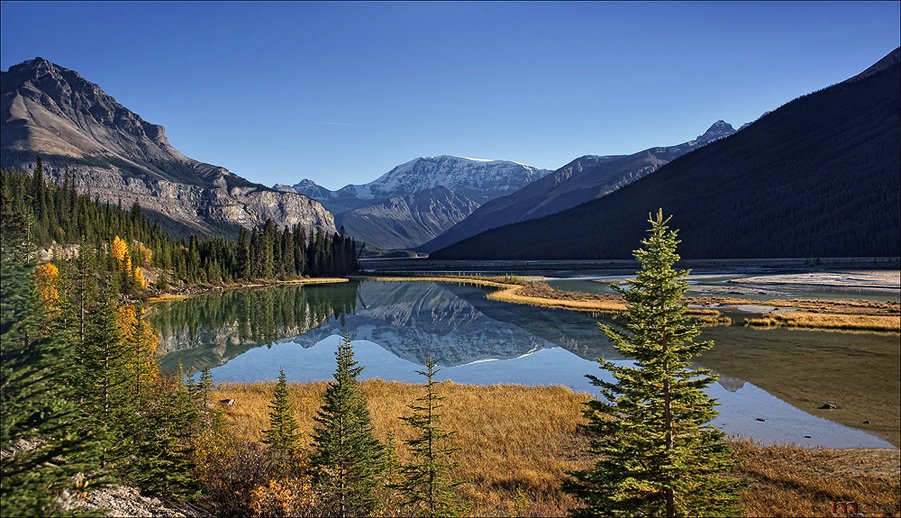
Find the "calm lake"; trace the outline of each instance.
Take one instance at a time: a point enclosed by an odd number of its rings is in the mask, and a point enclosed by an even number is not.
[[[487,289],[450,283],[363,280],[337,284],[295,285],[224,292],[153,304],[148,319],[161,334],[161,368],[172,373],[181,365],[193,373],[211,365],[215,382],[275,380],[281,367],[290,381],[330,380],[335,367],[335,346],[346,333],[352,341],[356,359],[364,368],[361,379],[376,378],[420,383],[423,378],[415,373],[422,368],[429,351],[441,370],[436,379],[468,384],[516,383],[530,385],[564,385],[581,392],[598,393],[584,374],[611,379],[593,360],[600,357],[619,362],[630,361],[620,356],[597,328],[598,319],[579,312],[487,301]],[[864,430],[843,426],[801,410],[744,380],[734,368],[708,390],[722,404],[714,424],[729,434],[746,436],[769,443],[793,443],[804,446],[894,448],[889,442]],[[742,351],[764,342],[800,348],[809,343],[854,347],[853,341],[898,349],[898,333],[885,335],[778,330],[762,331],[735,325],[704,328],[701,339],[713,339],[719,351]],[[804,365],[797,366],[799,377],[804,375]]]

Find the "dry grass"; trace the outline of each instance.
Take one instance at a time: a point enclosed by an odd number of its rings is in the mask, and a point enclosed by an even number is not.
[[[498,288],[507,288],[520,285],[524,282],[536,278],[526,277],[518,277],[509,275],[503,276],[494,276],[468,275],[460,274],[458,275],[441,275],[437,276],[433,275],[409,276],[380,276],[368,277],[370,276],[358,277],[361,279],[372,279],[381,281],[402,282],[451,282],[463,285],[467,285]]]
[[[582,420],[580,409],[588,397],[561,386],[529,387],[518,385],[471,386],[445,382],[439,385],[440,394],[447,397],[441,410],[443,428],[457,431],[450,445],[461,448],[454,457],[463,464],[457,475],[471,482],[459,488],[459,493],[473,506],[470,513],[475,516],[509,516],[517,512],[516,495],[518,487],[524,493],[531,516],[561,516],[578,502],[559,491],[564,469],[582,469],[592,464],[585,452],[590,439],[577,427]],[[741,505],[747,516],[792,516],[829,515],[832,501],[856,501],[862,505],[887,506],[900,510],[898,450],[809,450],[784,446],[762,447],[746,441],[736,441],[736,454],[747,459],[734,474],[759,480],[743,493]],[[269,404],[275,387],[275,382],[229,383],[218,385],[215,397],[235,399],[236,405],[225,407],[225,414],[236,432],[248,440],[259,440],[268,423]],[[361,383],[361,390],[366,394],[377,435],[384,440],[390,430],[402,441],[412,433],[397,417],[409,415],[408,405],[423,392],[422,385],[370,380]],[[326,382],[289,384],[290,398],[303,435],[309,441]],[[411,460],[403,447],[398,453],[402,462]]]
[[[862,330],[871,331],[901,331],[901,317],[896,316],[856,315],[797,312],[788,312],[776,314],[768,314],[758,318],[745,319],[746,325],[763,326],[782,326],[812,328]]]
[[[590,294],[579,292],[572,292],[556,289],[545,283],[530,283],[522,286],[514,286],[491,293],[487,296],[489,299],[503,302],[536,305],[536,306],[555,307],[580,311],[609,312],[621,311],[626,307],[622,297],[606,294]]]
[[[808,300],[796,299],[788,300],[776,299],[769,301],[755,303],[781,307],[794,307],[800,311],[764,315],[759,318],[746,319],[746,324],[765,326],[784,326],[810,328],[879,331],[901,331],[901,306],[896,302],[883,302],[864,300]],[[613,312],[625,309],[625,303],[621,297],[608,294],[592,294],[559,290],[544,283],[530,283],[525,285],[508,287],[487,295],[491,300],[593,312]],[[729,317],[723,317],[718,310],[697,307],[688,309],[687,314],[705,325],[731,325],[732,321]],[[705,297],[701,298],[686,298],[686,302],[695,305],[748,305],[748,300]]]
[[[306,278],[302,279],[295,279],[283,281],[278,281],[277,284],[323,284],[340,283],[349,282],[349,279],[345,278]]]
[[[539,515],[559,515],[574,504],[572,499],[556,490],[563,478],[563,469],[577,467],[588,442],[577,430],[581,417],[578,409],[587,396],[562,387],[527,387],[516,385],[470,386],[444,382],[439,385],[439,393],[447,398],[441,411],[443,428],[457,432],[449,446],[462,448],[453,457],[463,464],[458,476],[471,482],[460,487],[459,492],[467,501],[475,503],[472,513],[477,516],[509,516],[513,511],[513,496],[519,486],[530,501],[533,513]],[[361,383],[361,389],[367,397],[377,436],[384,441],[390,431],[401,441],[411,438],[411,430],[398,418],[412,413],[407,406],[422,395],[423,386],[382,380],[368,380]],[[228,420],[243,438],[259,441],[268,423],[268,408],[275,386],[275,381],[258,383],[228,383],[217,386],[216,397],[235,399],[236,405],[225,407]],[[321,396],[327,386],[325,382],[289,384],[290,399],[302,433],[307,441],[312,436],[315,415],[321,405]],[[397,452],[402,463],[412,460],[403,447]]]
[[[180,300],[185,299],[189,297],[189,295],[170,294],[162,294],[161,295],[147,298],[145,302],[151,303],[155,302]]]
[[[901,483],[899,479],[899,450],[859,450],[803,449],[780,445],[764,447],[745,440],[733,441],[734,454],[745,459],[738,473],[752,478],[757,481],[742,493],[742,506],[746,516],[846,516],[840,505],[838,514],[833,512],[833,502],[855,502],[860,506],[859,510],[893,510],[895,517],[901,509]],[[888,516],[884,513],[867,512],[865,516]]]

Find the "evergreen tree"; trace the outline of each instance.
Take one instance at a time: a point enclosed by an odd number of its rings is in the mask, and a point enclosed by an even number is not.
[[[209,398],[214,386],[214,382],[212,377],[210,365],[207,365],[202,369],[196,389],[200,402],[202,402],[204,409],[210,404]]]
[[[195,497],[200,492],[200,484],[194,475],[195,464],[193,457],[192,439],[199,435],[202,418],[198,407],[188,388],[177,378],[171,377],[156,383],[151,393],[145,393],[141,400],[141,418],[132,429],[126,441],[133,443],[133,455],[128,462],[122,463],[121,470],[127,479],[143,489],[163,492],[185,498]]]
[[[41,336],[40,326],[44,318],[40,296],[32,285],[30,269],[4,256],[2,262],[2,290],[0,294],[0,345],[3,360],[0,369],[0,416],[0,446],[4,452],[0,465],[0,512],[4,516],[54,516],[65,510],[55,502],[62,495],[84,490],[98,481],[96,440],[74,403],[72,391],[66,380],[65,370],[59,366],[72,364],[72,350],[65,330],[53,329]]]
[[[307,240],[305,231],[300,224],[296,224],[294,228],[295,241],[294,258],[295,271],[297,272],[298,277],[303,277],[306,273],[306,249],[305,249]]]
[[[337,368],[333,376],[335,380],[325,391],[323,404],[315,419],[319,425],[314,427],[313,446],[310,462],[316,484],[335,500],[335,514],[343,517],[370,514],[375,511],[379,501],[377,492],[379,476],[385,469],[384,446],[375,438],[365,397],[360,393],[357,378],[362,369],[353,358],[353,349],[346,333],[336,352]]]
[[[45,194],[43,173],[42,158],[38,155],[36,158],[36,166],[33,172],[31,193],[32,197],[32,205],[34,212],[35,219],[39,221],[46,216],[46,212],[47,208],[45,200]]]
[[[265,438],[263,442],[270,445],[271,450],[280,455],[284,455],[289,458],[295,454],[300,446],[300,435],[298,431],[298,425],[293,415],[293,409],[289,397],[285,374],[281,368],[277,384],[270,406],[269,421],[269,429],[263,432]]]
[[[17,200],[4,170],[3,175],[5,181],[0,192],[0,250],[5,260],[14,260],[25,263],[25,248],[28,233],[27,228],[28,223],[23,207],[19,206],[21,202]]]
[[[452,478],[452,471],[461,464],[451,461],[450,457],[458,448],[451,448],[443,445],[443,441],[456,433],[443,430],[440,426],[440,416],[439,409],[444,398],[439,395],[434,377],[440,369],[435,369],[436,363],[429,354],[425,371],[416,371],[427,378],[425,395],[408,407],[413,411],[413,416],[400,418],[416,430],[418,436],[405,442],[410,448],[415,459],[412,463],[404,466],[402,472],[405,480],[398,486],[405,497],[405,504],[411,508],[416,515],[433,517],[444,516],[461,516],[466,508],[459,502],[454,489],[463,482]]]
[[[707,423],[716,415],[715,402],[702,391],[718,378],[708,370],[690,370],[692,357],[712,346],[712,342],[693,342],[700,333],[700,325],[690,323],[685,315],[687,305],[682,296],[689,286],[684,280],[690,271],[672,269],[678,259],[676,231],[669,231],[661,209],[651,222],[650,236],[641,242],[646,247],[633,253],[643,266],[627,290],[614,286],[629,304],[621,316],[628,322],[619,329],[599,325],[620,353],[635,360],[635,366],[618,366],[602,359],[596,360],[617,380],[610,383],[588,374],[594,385],[600,387],[604,398],[587,402],[582,412],[589,422],[586,428],[596,434],[588,451],[599,458],[591,469],[568,473],[575,478],[564,483],[564,489],[581,498],[587,507],[571,511],[574,516],[711,516],[737,514],[737,491],[745,484],[722,474],[734,466],[730,447],[723,439],[723,433]]]
[[[243,279],[248,280],[252,278],[250,246],[250,241],[246,229],[241,226],[239,233],[237,256],[237,271],[235,276]]]
[[[103,465],[112,464],[131,455],[133,444],[127,438],[134,434],[139,422],[137,413],[138,399],[128,366],[130,358],[127,344],[117,321],[118,313],[114,297],[115,287],[109,286],[98,304],[89,317],[82,351],[83,365],[79,381],[80,394],[84,402],[83,409],[94,419],[98,429],[104,433],[106,442],[102,458]]]

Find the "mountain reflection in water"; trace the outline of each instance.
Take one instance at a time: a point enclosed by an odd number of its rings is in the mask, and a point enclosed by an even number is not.
[[[190,373],[211,366],[215,381],[247,381],[274,380],[282,367],[290,381],[330,380],[335,366],[334,351],[345,332],[353,342],[356,360],[365,367],[361,379],[375,378],[420,383],[419,371],[429,353],[441,368],[438,379],[472,384],[517,383],[529,385],[564,385],[581,392],[597,393],[584,374],[610,377],[592,361],[600,357],[616,362],[628,361],[616,352],[597,326],[598,319],[580,312],[495,302],[486,299],[486,289],[451,283],[419,282],[355,281],[337,284],[295,285],[234,291],[153,304],[148,319],[161,334],[161,369],[173,373],[181,366]],[[715,425],[729,433],[752,436],[755,440],[838,447],[893,447],[887,442],[871,434],[810,415],[738,378],[724,376],[707,391],[721,403]],[[731,332],[716,327],[714,335]]]
[[[307,349],[330,336],[348,334],[351,340],[367,340],[375,343],[399,358],[421,365],[430,353],[439,366],[455,366],[483,361],[517,358],[543,349],[561,347],[583,358],[621,358],[594,325],[595,319],[575,312],[553,312],[528,306],[510,307],[506,304],[487,300],[483,289],[446,283],[422,282],[353,281],[339,284],[298,286],[294,285],[208,294],[177,301],[161,302],[153,305],[149,320],[161,334],[160,354],[162,370],[174,372],[180,363],[189,372],[222,365],[253,348],[292,341]]]

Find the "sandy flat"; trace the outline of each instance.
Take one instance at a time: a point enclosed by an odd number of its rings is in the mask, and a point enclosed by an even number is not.
[[[847,288],[874,288],[899,291],[901,287],[901,270],[888,271],[859,271],[837,272],[821,272],[798,274],[782,274],[743,278],[731,280],[730,283],[751,284],[805,286],[816,287],[821,287],[825,286]]]

